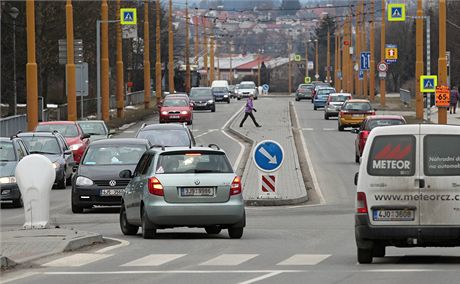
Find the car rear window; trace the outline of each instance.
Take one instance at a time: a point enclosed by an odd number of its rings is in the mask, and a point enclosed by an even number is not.
[[[137,164],[143,154],[147,149],[147,147],[142,145],[125,145],[91,146],[91,144],[88,150],[84,157],[83,161],[83,165],[112,165],[133,164]]]
[[[38,154],[61,154],[61,149],[58,141],[56,137],[36,136],[31,135],[29,136],[20,136],[27,146],[31,154],[37,153]]]
[[[428,176],[460,176],[460,135],[429,135],[424,138],[424,173]]]
[[[386,126],[397,125],[401,125],[406,123],[402,120],[398,119],[371,119],[367,125],[366,126],[366,130],[371,130],[375,128],[376,127]]]
[[[330,101],[333,102],[344,102],[349,99],[349,96],[341,95],[337,95],[339,96],[331,96]]]
[[[156,130],[152,129],[150,130],[146,130],[139,132],[136,138],[140,138],[147,139],[152,145],[171,146],[190,146],[190,139],[185,129],[170,129]]]
[[[415,174],[415,165],[416,141],[414,136],[410,135],[391,135],[386,136],[379,136],[374,139],[371,148],[368,160],[367,169],[369,175],[376,176],[411,176]]]
[[[370,111],[372,108],[370,104],[371,103],[363,102],[351,102],[344,104],[343,108],[344,110],[355,111]]]
[[[76,125],[72,124],[42,124],[37,126],[36,131],[41,132],[49,132],[56,131],[65,137],[75,137],[79,135],[78,132]]]
[[[156,171],[157,174],[172,174],[195,173],[232,173],[233,171],[231,166],[225,154],[221,152],[216,152],[189,151],[185,152],[173,152],[160,155],[157,166]]]
[[[107,135],[107,133],[106,129],[102,123],[100,122],[80,122],[79,125],[84,133],[92,135]]]

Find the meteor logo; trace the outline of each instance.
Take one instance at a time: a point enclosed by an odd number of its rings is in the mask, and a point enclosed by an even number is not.
[[[406,158],[412,151],[413,148],[411,144],[404,146],[399,144],[395,147],[390,144],[386,146],[376,154],[372,162],[372,168],[377,169],[386,170],[384,169],[393,170],[410,170],[411,165],[411,161]]]

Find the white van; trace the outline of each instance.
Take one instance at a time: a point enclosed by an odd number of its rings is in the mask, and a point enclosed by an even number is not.
[[[407,247],[427,247],[432,246],[447,247],[460,246],[460,126],[444,125],[413,124],[395,126],[377,127],[370,134],[364,149],[359,171],[356,175],[357,195],[355,219],[355,235],[357,247],[358,263],[371,263],[374,257],[384,257],[386,246]]]
[[[219,101],[224,101],[228,103],[230,103],[230,95],[229,85],[227,80],[214,80],[211,85],[211,89],[216,102]]]

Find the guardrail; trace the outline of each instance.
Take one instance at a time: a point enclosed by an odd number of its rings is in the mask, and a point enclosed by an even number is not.
[[[24,115],[19,115],[6,117],[0,119],[0,136],[3,137],[9,137],[15,134],[19,131],[26,131],[27,129],[27,121],[25,113]]]
[[[405,89],[400,89],[400,99],[405,105],[409,106],[411,102],[413,96],[412,95],[410,91]]]

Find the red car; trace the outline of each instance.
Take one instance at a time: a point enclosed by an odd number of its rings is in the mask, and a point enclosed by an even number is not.
[[[192,124],[193,114],[193,107],[188,99],[182,98],[166,97],[162,104],[160,108],[160,116],[159,121],[160,123],[177,122],[185,122],[190,125]]]
[[[39,123],[35,129],[35,131],[40,132],[49,132],[56,131],[65,137],[66,141],[73,153],[75,162],[79,164],[82,156],[90,142],[89,138],[90,136],[89,134],[85,134],[77,123],[73,121],[50,121],[48,122],[43,122]]]
[[[399,115],[373,115],[365,118],[365,119],[362,123],[359,128],[354,129],[350,132],[357,134],[355,141],[355,162],[359,164],[360,158],[362,155],[365,144],[370,133],[375,127],[380,127],[385,126],[406,124],[404,117]]]

